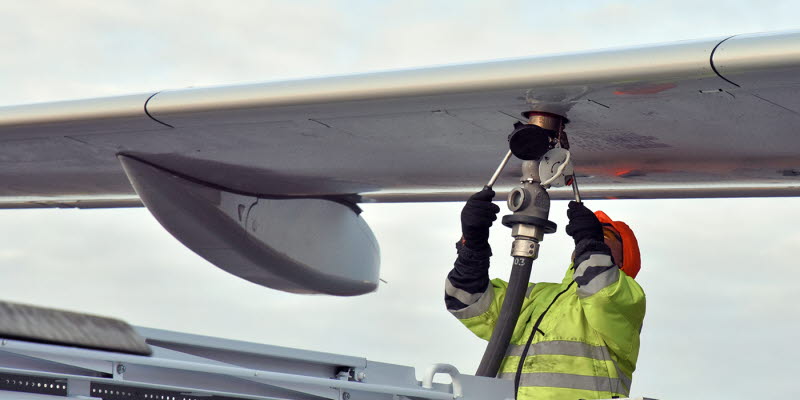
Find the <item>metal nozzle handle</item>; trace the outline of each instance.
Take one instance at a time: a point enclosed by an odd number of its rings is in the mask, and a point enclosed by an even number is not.
[[[484,189],[491,189],[497,180],[502,171],[507,164],[513,154],[512,151],[509,150],[492,176],[488,182],[484,187]]]
[[[572,178],[572,188],[576,203],[582,203],[582,202],[577,182],[576,176],[573,173]]]

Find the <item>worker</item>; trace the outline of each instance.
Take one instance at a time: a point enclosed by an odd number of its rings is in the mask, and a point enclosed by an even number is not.
[[[633,233],[625,223],[612,220],[602,212],[593,213],[581,203],[571,201],[568,206],[566,232],[574,239],[575,245],[572,261],[561,283],[530,283],[509,345],[497,377],[514,381],[518,400],[583,399],[606,399],[616,397],[628,397],[639,351],[639,337],[645,312],[645,295],[634,279],[640,267],[638,244]],[[469,198],[461,214],[462,238],[457,244],[457,258],[445,284],[445,302],[448,310],[481,339],[489,340],[496,323],[508,284],[500,279],[489,280],[488,270],[492,253],[488,240],[490,227],[500,209],[491,201],[495,193],[490,189],[484,189]]]

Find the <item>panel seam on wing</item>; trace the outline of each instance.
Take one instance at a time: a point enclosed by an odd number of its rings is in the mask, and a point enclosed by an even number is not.
[[[156,118],[152,115],[149,112],[147,108],[149,101],[155,96],[160,93],[160,91],[154,93],[146,99],[146,100],[144,104],[144,111],[147,116],[154,121],[170,128],[174,128],[175,127],[171,125],[160,120]]]
[[[741,86],[723,76],[717,69],[714,63],[714,55],[717,49],[726,41],[738,35],[734,35],[724,39],[717,44],[711,52],[710,57],[710,65],[715,74],[722,79],[727,82],[737,87],[741,87]]]

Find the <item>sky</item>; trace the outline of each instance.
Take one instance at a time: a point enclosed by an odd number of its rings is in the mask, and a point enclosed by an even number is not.
[[[184,87],[251,82],[463,62],[799,28],[800,5],[790,1],[706,1],[573,1],[566,4],[518,1],[146,1],[0,1],[0,105],[115,95]],[[377,292],[356,298],[293,295],[262,288],[219,270],[189,250],[163,230],[145,209],[0,211],[0,291],[2,299],[118,317],[138,325],[365,357],[371,360],[415,366],[420,374],[430,363],[447,362],[473,374],[485,346],[445,311],[442,283],[454,260],[461,203],[367,204],[362,214],[377,236],[382,251],[382,284]],[[796,252],[800,247],[796,198],[773,199],[657,200],[589,200],[586,205],[629,223],[639,238],[644,266],[637,279],[647,293],[648,308],[632,394],[660,398],[727,399],[793,395],[798,351],[794,338],[800,327],[800,309],[793,303],[798,278]],[[560,281],[569,262],[573,243],[562,231],[546,237],[532,275],[534,281]],[[510,232],[503,226],[492,227],[492,277],[508,277]],[[566,201],[554,202],[550,218],[565,227]],[[475,178],[476,191],[493,171]]]

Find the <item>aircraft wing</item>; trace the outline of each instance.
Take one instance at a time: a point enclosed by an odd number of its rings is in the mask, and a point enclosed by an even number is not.
[[[322,200],[354,209],[358,202],[441,201],[462,200],[483,185],[507,150],[506,137],[524,113],[535,109],[568,117],[566,128],[583,198],[647,198],[781,196],[800,196],[800,31],[745,35],[658,45],[354,75],[232,86],[173,90],[116,97],[0,108],[0,207],[105,207],[137,205],[141,198],[173,235],[175,222],[164,221],[185,212],[173,204],[192,200],[166,193],[182,184],[218,206],[230,200],[228,215],[238,216],[243,230],[251,204],[240,198],[269,200],[276,204],[288,199],[307,202],[306,206],[269,212],[296,216],[309,209],[323,211],[312,202]],[[509,190],[519,177],[519,161],[506,168],[497,185],[499,191]],[[570,189],[550,191],[554,199],[571,198]],[[212,246],[198,238],[191,248]],[[189,229],[195,233],[209,221]],[[351,233],[366,228],[353,225]]]
[[[115,155],[122,152],[196,179],[243,192],[274,195],[359,195],[362,201],[411,201],[458,200],[483,184],[506,151],[506,136],[525,111],[536,109],[555,112],[569,117],[568,132],[583,192],[586,198],[625,197],[642,198],[799,195],[800,191],[800,94],[800,32],[750,35],[652,46],[347,76],[211,88],[194,88],[116,97],[0,108],[0,180],[0,202],[6,207],[81,204],[101,206],[135,204],[136,197]],[[499,185],[513,185],[519,168],[508,168]],[[555,198],[570,197],[569,191],[553,192]]]

